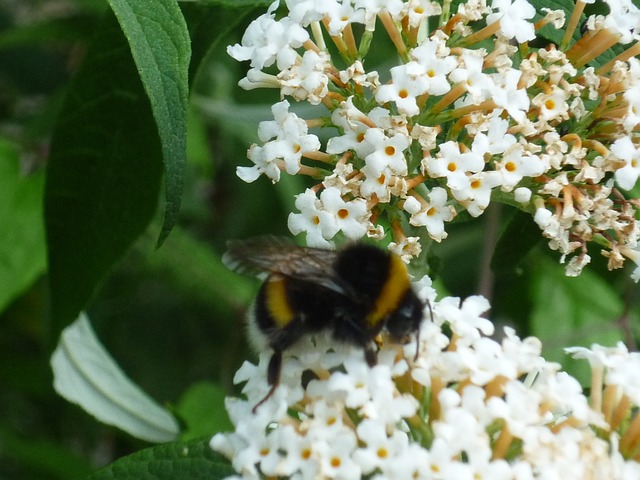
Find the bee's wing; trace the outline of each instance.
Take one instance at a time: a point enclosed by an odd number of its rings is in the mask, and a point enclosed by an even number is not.
[[[240,241],[236,240],[227,242],[227,250],[222,259],[223,263],[230,269],[240,273],[253,275],[262,278],[271,274],[278,274],[294,279],[312,282],[330,289],[339,293],[345,293],[344,288],[336,278],[333,267],[336,256],[336,251],[316,248],[296,246],[286,238],[270,236],[265,236]]]

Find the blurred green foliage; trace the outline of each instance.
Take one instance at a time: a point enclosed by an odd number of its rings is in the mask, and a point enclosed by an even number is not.
[[[258,283],[227,271],[220,261],[226,240],[267,233],[286,235],[286,218],[293,205],[293,194],[303,191],[304,181],[286,176],[277,186],[262,178],[248,186],[235,177],[235,166],[246,163],[246,149],[255,140],[258,121],[270,119],[270,105],[278,99],[277,92],[242,91],[235,85],[245,71],[225,54],[226,44],[238,42],[253,9],[227,10],[218,4],[187,2],[181,5],[191,40],[190,86],[181,208],[172,231],[160,248],[156,249],[166,209],[160,198],[143,225],[144,232],[107,260],[82,299],[99,337],[126,373],[156,400],[168,406],[184,424],[184,440],[209,435],[230,425],[222,406],[223,392],[233,392],[233,374],[245,359],[253,357],[245,342],[243,317]],[[97,468],[147,445],[100,424],[77,407],[56,396],[48,360],[62,326],[52,320],[42,203],[45,173],[53,131],[60,128],[58,117],[65,93],[90,51],[95,32],[112,20],[107,4],[98,0],[33,0],[20,2],[0,2],[0,322],[0,478],[68,479],[82,477]],[[580,279],[566,278],[554,252],[550,252],[535,229],[525,228],[510,207],[495,206],[479,219],[450,226],[448,239],[435,247],[437,284],[442,294],[464,296],[481,293],[492,299],[491,318],[499,324],[514,326],[520,335],[540,335],[552,359],[562,361],[562,347],[623,339],[632,346],[638,336],[638,287],[628,281],[628,272],[606,272],[604,259],[596,258]],[[82,245],[85,253],[100,257],[104,254],[98,242]],[[69,210],[70,219],[79,224],[96,220]],[[380,63],[392,55],[391,47],[374,51]],[[530,249],[513,254],[508,245],[529,245]],[[52,291],[72,291],[78,286],[57,284]],[[120,235],[117,221],[109,227],[115,236]],[[89,184],[89,191],[101,188],[101,182]]]

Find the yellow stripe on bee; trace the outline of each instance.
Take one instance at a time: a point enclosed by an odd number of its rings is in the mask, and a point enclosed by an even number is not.
[[[385,283],[376,301],[374,308],[368,315],[366,320],[369,327],[375,327],[391,312],[396,309],[410,287],[410,281],[406,265],[398,255],[391,255],[390,260],[390,269]]]
[[[288,298],[286,290],[286,280],[281,277],[273,277],[267,280],[265,296],[266,308],[277,327],[282,328],[290,324],[293,320],[295,313],[291,307]]]

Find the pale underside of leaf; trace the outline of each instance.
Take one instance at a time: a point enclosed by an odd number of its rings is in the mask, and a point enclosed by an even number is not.
[[[77,320],[63,331],[56,349],[50,359],[54,374],[54,388],[62,396],[69,401],[78,405],[102,422],[119,428],[135,437],[152,442],[164,442],[174,440],[179,432],[178,424],[174,417],[164,408],[160,406],[127,377],[100,343],[95,334],[86,315],[82,313]]]

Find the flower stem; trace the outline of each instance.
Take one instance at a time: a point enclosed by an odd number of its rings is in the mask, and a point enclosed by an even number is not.
[[[461,40],[460,43],[461,46],[468,46],[481,41],[496,33],[500,28],[500,21],[495,21],[480,30],[469,36]]]
[[[560,50],[565,51],[580,20],[580,18],[586,4],[583,0],[577,0],[576,4],[573,10],[572,14],[566,27],[565,33],[560,45]]]
[[[638,42],[622,53],[618,55],[597,70],[596,73],[599,75],[604,75],[608,73],[613,67],[617,61],[625,62],[631,58],[640,55],[640,42]]]
[[[408,61],[408,52],[400,33],[393,20],[389,13],[386,11],[381,11],[378,15],[390,38],[396,48],[397,52],[404,61]]]

